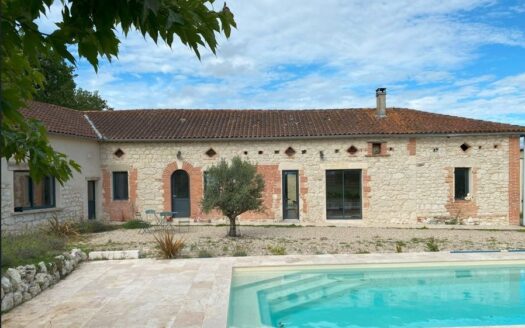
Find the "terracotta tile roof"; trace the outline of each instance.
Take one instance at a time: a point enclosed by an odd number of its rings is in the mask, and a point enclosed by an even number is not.
[[[67,108],[45,103],[34,101],[28,103],[27,108],[21,110],[23,115],[28,118],[34,118],[43,122],[49,132],[54,133],[95,139],[98,137],[90,124],[84,116],[86,112],[83,112]]]
[[[387,109],[387,117],[378,119],[374,109],[289,110],[182,110],[178,109],[148,110],[129,110],[97,112],[89,112],[89,117],[103,136],[109,140],[175,140],[196,139],[273,138],[312,137],[405,134],[503,133],[525,133],[525,127],[430,113],[408,109]]]
[[[284,138],[377,135],[436,134],[463,134],[508,133],[525,134],[525,127],[438,114],[409,109],[393,108],[387,109],[387,117],[378,118],[374,109],[283,110],[214,110],[154,109],[82,112],[38,102],[31,102],[23,114],[42,120],[50,132],[93,138],[97,138],[97,133],[83,115],[87,115],[103,138],[108,141],[155,140],[238,139]]]

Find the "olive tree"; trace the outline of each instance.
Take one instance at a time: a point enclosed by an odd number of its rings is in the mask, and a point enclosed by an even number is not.
[[[243,161],[240,157],[234,157],[230,163],[223,159],[217,164],[208,169],[206,173],[204,196],[201,203],[202,210],[207,213],[215,209],[220,211],[229,219],[230,225],[228,236],[233,237],[237,237],[236,218],[240,215],[248,211],[260,211],[264,210],[262,195],[265,185],[264,180],[261,174],[257,173],[256,166],[247,161]]]
[[[74,65],[77,58],[86,58],[96,71],[99,65],[99,59],[104,58],[110,61],[118,56],[120,42],[118,33],[119,29],[126,35],[131,31],[136,30],[144,36],[148,36],[156,42],[163,42],[170,47],[179,42],[191,48],[200,59],[200,47],[208,47],[214,54],[217,47],[217,34],[223,34],[229,38],[232,27],[236,26],[233,15],[225,5],[216,11],[213,6],[214,0],[16,0],[1,0],[0,5],[0,54],[1,76],[0,129],[0,156],[4,158],[27,163],[32,177],[37,180],[47,175],[52,175],[61,183],[71,178],[74,170],[80,171],[79,165],[51,147],[45,129],[41,123],[35,120],[26,120],[20,112],[28,100],[32,99],[38,89],[47,87],[41,69],[41,60],[52,52]],[[49,33],[43,32],[36,22],[38,18],[44,16],[54,2],[61,7],[61,20],[56,23],[56,29]]]

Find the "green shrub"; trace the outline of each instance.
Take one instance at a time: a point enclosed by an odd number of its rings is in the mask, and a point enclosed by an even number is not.
[[[200,251],[199,249],[198,256],[200,258],[209,258],[213,257],[213,254],[209,251],[205,249],[201,249]]]
[[[435,238],[431,237],[426,242],[425,247],[427,251],[432,252],[438,252],[439,250],[439,246]]]
[[[145,221],[141,220],[131,220],[129,221],[128,221],[122,225],[122,228],[127,229],[141,229],[148,228],[152,225],[151,224]]]
[[[268,246],[267,248],[269,252],[273,255],[286,255],[286,248],[283,246],[278,245],[274,246]]]
[[[63,236],[58,236],[54,234],[48,234],[37,231],[33,231],[20,234],[2,234],[1,241],[1,266],[3,270],[9,267],[15,267],[20,265],[35,264],[41,261],[50,261],[56,256],[66,251],[66,238]]]
[[[108,224],[104,222],[96,220],[90,220],[88,221],[82,221],[75,224],[75,227],[77,231],[81,234],[92,233],[96,233],[108,231],[111,231],[119,228],[119,226],[118,225],[114,225]]]

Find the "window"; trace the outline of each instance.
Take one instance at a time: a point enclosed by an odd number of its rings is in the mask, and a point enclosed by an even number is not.
[[[372,143],[372,155],[380,155],[381,153],[381,143]]]
[[[207,171],[204,171],[203,174],[203,190],[205,193],[207,189],[210,185],[212,177],[211,177]]]
[[[203,190],[205,193],[208,186],[209,182],[208,178],[209,180],[209,175],[207,171],[204,171],[203,174]]]
[[[113,199],[116,200],[128,200],[128,172],[113,172]]]
[[[470,191],[470,181],[469,183],[470,169],[468,168],[455,168],[454,174],[455,186],[455,199],[460,200],[465,200]]]
[[[358,150],[355,146],[351,145],[347,150],[348,153],[352,155],[356,154],[358,151]]]
[[[211,158],[215,156],[217,154],[215,150],[212,148],[211,148],[207,150],[205,154],[209,157]]]
[[[362,219],[362,203],[361,170],[326,170],[326,218],[330,220],[335,219],[339,220],[344,219]]]
[[[39,182],[34,182],[30,176],[28,171],[14,171],[14,208],[15,212],[20,212],[24,210],[47,208],[55,207],[55,181],[53,177],[49,176],[45,177]]]

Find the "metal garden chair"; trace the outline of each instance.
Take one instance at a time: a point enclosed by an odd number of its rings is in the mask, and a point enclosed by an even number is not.
[[[151,228],[158,224],[159,219],[154,209],[146,209],[145,212],[145,216],[146,222],[150,223],[150,225],[141,229],[139,232],[140,233],[144,233],[150,231]]]
[[[159,228],[163,229],[164,228],[172,228],[173,216],[174,216],[173,212],[167,211],[162,211],[164,212],[160,212]]]

